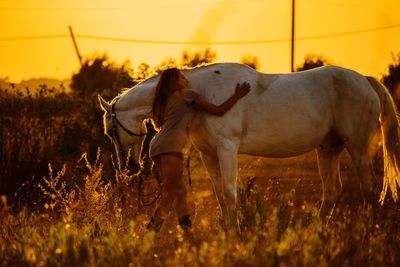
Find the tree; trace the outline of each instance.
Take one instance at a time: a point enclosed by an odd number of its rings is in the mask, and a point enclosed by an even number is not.
[[[169,57],[156,66],[154,67],[154,71],[157,75],[158,74],[167,69],[175,67],[179,67],[176,59]]]
[[[242,55],[240,62],[256,70],[258,70],[260,68],[260,64],[258,58],[256,56],[252,55],[244,55],[243,57]]]
[[[170,57],[165,59],[159,64],[153,67],[146,63],[142,63],[137,66],[133,76],[135,82],[139,82],[155,75],[160,74],[164,70],[174,67],[181,68],[190,68],[209,63],[213,63],[216,58],[216,53],[211,50],[212,49],[207,48],[202,52],[196,52],[192,53],[186,50],[182,54],[180,63],[174,58]]]
[[[392,56],[393,62],[389,65],[387,70],[387,74],[384,74],[381,79],[382,83],[388,88],[393,97],[395,101],[397,106],[400,107],[400,53],[398,53],[396,57],[393,53]]]
[[[205,64],[215,62],[215,61],[217,57],[216,52],[212,51],[210,48],[206,48],[204,52],[196,52],[191,54],[189,51],[185,50],[182,54],[181,61],[181,65],[184,67],[194,67]]]
[[[78,73],[73,74],[71,84],[70,86],[73,93],[80,97],[91,97],[99,93],[101,93],[107,97],[113,97],[121,88],[133,86],[135,83],[132,77],[128,61],[124,62],[121,66],[109,59],[108,55],[105,54],[100,56],[95,56],[85,59]]]
[[[137,69],[134,74],[134,78],[135,82],[139,82],[148,78],[152,77],[155,73],[153,69],[149,64],[142,62],[135,68]]]
[[[301,71],[316,68],[321,66],[330,65],[329,61],[324,57],[322,55],[308,54],[307,56],[306,54],[304,61],[301,65],[296,68],[296,71]]]

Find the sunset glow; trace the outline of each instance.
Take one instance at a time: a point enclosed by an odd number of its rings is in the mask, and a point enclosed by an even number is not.
[[[271,73],[290,71],[290,50],[291,0],[177,0],[165,1],[159,0],[139,1],[117,0],[113,1],[99,0],[0,0],[0,78],[9,77],[12,82],[35,77],[67,78],[80,67],[68,30],[70,24],[77,36],[77,42],[82,56],[106,53],[114,60],[121,62],[129,60],[134,67],[143,61],[154,66],[169,57],[179,58],[183,50],[202,51],[208,46],[217,51],[217,62],[239,62],[242,55],[256,55],[261,63],[261,71]],[[296,65],[300,64],[308,53],[323,55],[334,64],[354,69],[364,74],[379,76],[391,61],[391,53],[400,53],[400,2],[396,0],[384,0],[380,1],[368,0],[297,0],[296,5],[296,46],[295,59]],[[128,40],[99,40],[86,38],[82,35],[130,39]],[[154,43],[136,42],[132,40],[157,41]],[[266,41],[258,43],[246,44],[251,41]],[[156,43],[159,41],[171,42],[174,44]],[[208,43],[220,43],[215,46]]]

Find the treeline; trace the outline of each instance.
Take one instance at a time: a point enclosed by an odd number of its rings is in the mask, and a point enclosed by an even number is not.
[[[144,63],[133,69],[127,61],[122,64],[115,63],[106,55],[95,56],[85,59],[79,71],[71,76],[71,93],[67,93],[59,88],[48,88],[43,86],[33,94],[28,92],[24,94],[0,89],[0,195],[6,195],[8,199],[18,203],[35,205],[36,196],[39,192],[37,187],[39,179],[49,174],[49,162],[55,172],[65,166],[66,171],[65,176],[71,184],[65,186],[75,186],[84,166],[79,160],[82,154],[86,152],[89,161],[94,162],[100,147],[102,151],[100,161],[104,166],[103,171],[110,180],[115,178],[111,156],[113,149],[109,141],[103,134],[102,113],[98,105],[96,94],[100,93],[107,99],[112,99],[123,88],[130,88],[140,81],[173,66],[184,67],[193,67],[203,64],[216,62],[217,54],[208,48],[204,51],[195,53],[184,52],[179,61],[170,57],[154,67]],[[382,77],[382,81],[386,84],[394,95],[400,83],[400,53],[388,67],[387,74]],[[328,60],[320,56],[307,56],[302,64],[296,69],[299,71],[329,64]],[[252,56],[244,56],[241,61],[251,67],[256,68],[260,66],[256,57]]]

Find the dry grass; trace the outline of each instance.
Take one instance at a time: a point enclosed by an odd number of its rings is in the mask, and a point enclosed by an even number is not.
[[[172,214],[159,233],[149,232],[145,229],[151,208],[139,207],[137,199],[137,184],[134,178],[115,173],[110,165],[109,151],[98,154],[95,140],[105,140],[101,133],[101,114],[96,113],[95,102],[85,102],[78,108],[71,108],[67,101],[73,101],[68,97],[55,99],[38,96],[30,99],[2,94],[2,102],[13,98],[8,110],[3,107],[0,127],[1,137],[1,176],[2,193],[0,211],[0,266],[400,266],[400,206],[387,201],[384,207],[377,206],[373,217],[371,207],[362,208],[358,186],[348,157],[344,156],[342,160],[343,177],[345,182],[345,195],[327,222],[321,221],[317,215],[321,194],[321,185],[313,153],[296,159],[274,160],[240,157],[239,164],[239,175],[242,181],[239,190],[238,210],[242,232],[224,231],[219,224],[219,211],[207,174],[195,154],[191,163],[193,184],[189,189],[189,197],[196,206],[196,215],[194,219],[193,235],[185,235],[177,225],[176,219]],[[19,191],[15,200],[11,188],[19,188],[21,181],[31,180]],[[82,130],[79,134],[67,130],[71,125]],[[75,151],[59,150],[60,146],[69,148]],[[89,156],[82,153],[89,149]]]

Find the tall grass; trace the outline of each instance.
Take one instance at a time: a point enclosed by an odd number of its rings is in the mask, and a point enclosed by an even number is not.
[[[101,146],[105,152],[111,151],[110,147],[103,136],[101,117],[101,112],[97,105],[96,99],[80,99],[65,93],[56,93],[54,89],[43,87],[33,95],[28,90],[24,93],[0,91],[0,160],[1,164],[0,173],[0,194],[5,194],[10,198],[17,190],[20,196],[19,200],[24,201],[35,197],[38,191],[31,187],[37,184],[37,180],[48,172],[49,162],[59,169],[65,164],[69,166],[74,166],[82,153],[87,151],[92,161],[96,156],[97,147]],[[77,169],[68,167],[68,176],[72,177]]]
[[[115,171],[110,162],[111,147],[103,135],[100,112],[95,99],[81,99],[62,93],[55,94],[44,88],[36,94],[25,96],[8,92],[0,91],[0,266],[400,266],[400,208],[394,205],[379,210],[374,217],[371,209],[352,210],[345,205],[338,207],[329,221],[321,221],[317,215],[317,206],[302,201],[300,206],[295,204],[293,190],[282,194],[278,203],[265,196],[277,195],[275,187],[261,188],[239,185],[238,213],[241,234],[235,230],[225,231],[219,226],[217,216],[211,211],[217,207],[206,207],[202,217],[197,216],[193,223],[193,235],[186,235],[177,225],[176,219],[171,216],[158,234],[146,230],[150,210],[138,205],[136,179],[132,177]]]
[[[278,207],[269,206],[256,188],[248,194],[240,193],[240,221],[243,232],[225,231],[216,224],[210,224],[206,227],[202,226],[204,220],[216,220],[211,216],[194,221],[194,235],[187,235],[174,223],[164,227],[157,233],[144,230],[148,216],[133,212],[121,197],[121,187],[129,195],[128,188],[123,181],[108,183],[104,182],[101,164],[97,163],[86,170],[86,174],[81,179],[85,182],[82,188],[67,189],[62,185],[65,181],[64,171],[53,173],[41,181],[42,194],[51,196],[46,209],[38,213],[33,213],[23,209],[16,214],[12,213],[4,198],[0,211],[0,266],[199,266],[398,266],[400,260],[398,248],[400,244],[400,232],[397,223],[381,217],[372,222],[370,209],[357,210],[357,220],[348,210],[344,210],[332,220],[325,222],[318,219],[316,207],[305,205],[299,209],[293,206],[293,192],[283,196]]]

